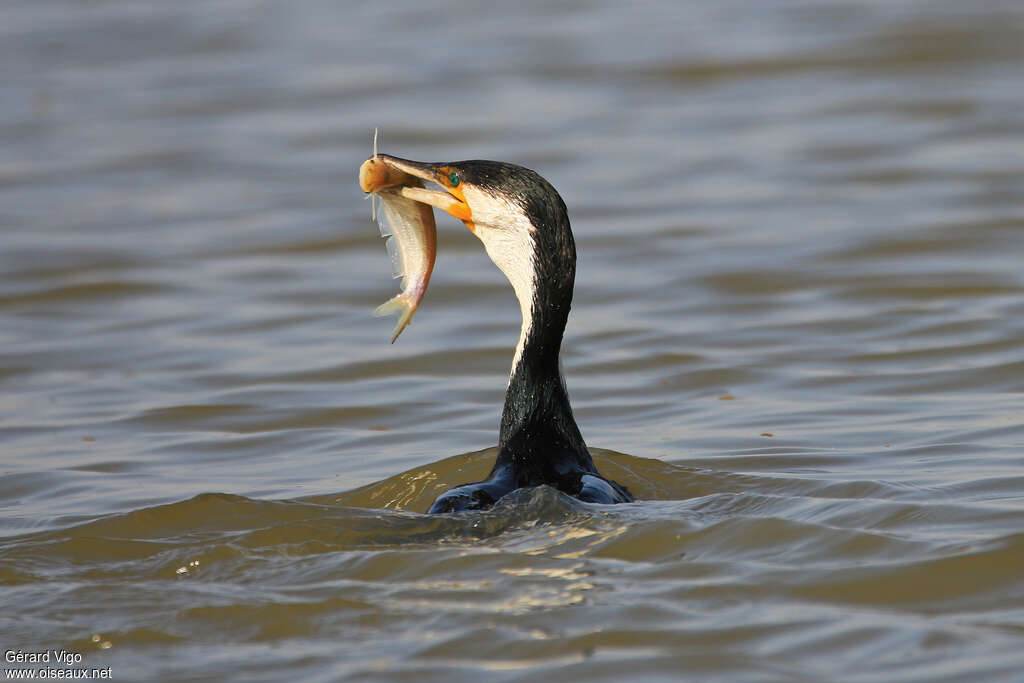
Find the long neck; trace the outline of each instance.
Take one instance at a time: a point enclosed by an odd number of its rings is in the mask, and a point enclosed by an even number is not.
[[[564,212],[546,217],[550,224],[539,226],[532,236],[534,242],[531,277],[524,283],[513,282],[523,315],[522,329],[512,368],[501,421],[497,467],[513,464],[521,485],[550,480],[554,477],[575,470],[595,471],[594,466],[573,415],[559,362],[561,344],[572,301],[576,255],[568,219]]]

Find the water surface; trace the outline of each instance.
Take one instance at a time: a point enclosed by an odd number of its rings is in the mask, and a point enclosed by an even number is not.
[[[517,3],[491,7],[455,0],[424,10],[417,3],[11,1],[0,12],[0,401],[0,644],[6,650],[71,649],[120,680],[864,680],[1013,680],[1024,668],[1024,105],[1024,11],[1008,2]],[[487,472],[519,320],[512,290],[464,227],[440,215],[438,266],[416,321],[390,346],[391,321],[369,315],[398,289],[355,177],[377,125],[383,151],[418,160],[503,159],[538,169],[568,203],[579,252],[577,288],[562,358],[577,418],[603,472],[630,487],[641,502],[613,507],[583,505],[544,488],[520,493],[483,515],[424,516],[436,492]]]

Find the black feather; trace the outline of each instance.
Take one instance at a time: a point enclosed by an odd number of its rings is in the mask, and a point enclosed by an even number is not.
[[[606,479],[608,486],[588,484],[583,475],[600,478],[573,415],[559,362],[561,344],[572,301],[576,261],[575,245],[565,204],[556,190],[543,177],[528,168],[500,162],[476,160],[445,164],[458,172],[462,181],[494,195],[501,195],[521,207],[535,229],[533,319],[520,356],[512,372],[502,415],[497,459],[487,481],[459,486],[440,497],[431,508],[432,512],[487,508],[503,494],[518,488],[548,484],[568,494],[594,502],[613,503],[633,500],[626,489]]]

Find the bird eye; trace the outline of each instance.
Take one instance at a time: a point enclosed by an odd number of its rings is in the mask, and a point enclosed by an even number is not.
[[[451,172],[448,177],[449,180],[452,187],[457,187],[460,182],[460,178],[457,172]]]

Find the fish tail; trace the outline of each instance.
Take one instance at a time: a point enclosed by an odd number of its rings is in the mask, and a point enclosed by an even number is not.
[[[415,309],[410,300],[403,294],[399,294],[376,308],[373,312],[374,316],[379,317],[397,313],[399,317],[396,323],[391,341],[393,343],[412,319]]]

